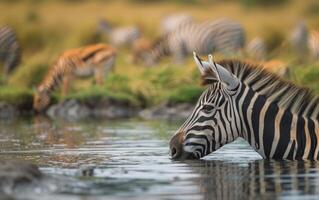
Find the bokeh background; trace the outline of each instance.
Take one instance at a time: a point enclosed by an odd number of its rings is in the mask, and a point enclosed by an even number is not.
[[[256,37],[264,38],[268,51],[267,59],[279,61],[285,64],[289,70],[284,74],[285,78],[302,86],[312,88],[319,94],[319,61],[310,56],[301,57],[289,46],[289,37],[293,30],[300,22],[304,22],[309,30],[319,30],[319,1],[315,0],[187,0],[166,0],[162,1],[136,0],[44,0],[0,0],[0,25],[10,25],[16,32],[17,37],[21,44],[23,55],[21,64],[10,76],[6,82],[1,78],[0,95],[0,101],[5,101],[23,107],[32,107],[32,99],[33,89],[40,83],[48,69],[62,52],[69,49],[99,42],[108,43],[108,36],[97,34],[99,20],[104,19],[115,27],[137,25],[141,31],[143,37],[153,40],[160,36],[160,22],[167,15],[182,13],[186,13],[193,16],[196,21],[213,20],[224,17],[239,21],[246,30],[247,42]],[[53,103],[62,99],[76,98],[80,101],[87,101],[95,98],[109,97],[141,107],[147,107],[166,101],[173,103],[188,102],[195,102],[204,88],[199,83],[199,75],[190,55],[186,63],[176,65],[170,58],[166,58],[154,67],[147,67],[132,62],[132,49],[128,47],[118,48],[118,54],[115,71],[110,73],[107,77],[104,86],[95,86],[93,78],[76,80],[72,86],[72,91],[67,97],[61,97],[60,92],[56,92],[53,98]],[[222,55],[216,55],[216,59],[223,59]],[[248,58],[239,57],[244,60]]]

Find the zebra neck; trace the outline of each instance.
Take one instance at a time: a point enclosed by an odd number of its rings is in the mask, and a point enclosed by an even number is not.
[[[169,54],[168,42],[166,38],[164,38],[162,39],[156,43],[153,47],[149,52],[152,60],[155,61],[159,60],[160,58]]]
[[[243,127],[242,136],[263,158],[284,159],[318,159],[319,129],[318,121],[298,114],[292,113],[290,110],[279,107],[277,103],[268,99],[264,96],[257,93],[247,86],[243,86],[236,99],[239,109],[240,116]]]
[[[39,89],[46,92],[49,95],[57,89],[61,84],[61,83],[67,72],[67,70],[66,70],[61,69],[61,67],[56,67],[56,65],[55,65],[45,78],[41,85],[40,85]]]

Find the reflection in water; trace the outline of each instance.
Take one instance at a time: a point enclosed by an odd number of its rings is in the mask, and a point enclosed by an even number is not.
[[[291,196],[316,195],[318,198],[319,190],[319,163],[314,161],[280,161],[256,160],[245,165],[234,163],[229,163],[221,161],[202,161],[199,163],[193,162],[189,164],[195,172],[201,175],[197,183],[200,188],[201,193],[204,195],[205,199],[251,199],[268,198],[276,196]]]
[[[39,115],[34,118],[34,123],[33,125],[35,134],[37,134],[39,138],[41,138],[42,139],[44,144],[52,145],[59,144],[64,144],[69,148],[74,148],[79,145],[83,143],[84,141],[80,134],[76,133],[82,130],[78,128],[74,128],[70,122],[60,121],[59,125],[57,126],[52,124],[52,123],[48,117],[40,115]]]
[[[86,121],[76,122],[54,121],[41,117],[30,120],[21,120],[0,122],[0,159],[11,158],[30,160],[38,164],[42,171],[53,176],[59,176],[61,181],[56,185],[55,190],[44,194],[51,198],[58,199],[72,198],[80,199],[83,194],[88,199],[111,197],[120,199],[128,197],[138,199],[142,198],[155,199],[266,199],[274,197],[290,198],[319,197],[319,163],[314,161],[273,161],[263,160],[242,140],[238,140],[231,144],[227,145],[203,160],[195,161],[173,161],[169,159],[167,141],[179,124],[158,121],[152,122],[128,121]],[[77,177],[77,169],[82,165],[95,165],[94,178],[86,179]]]

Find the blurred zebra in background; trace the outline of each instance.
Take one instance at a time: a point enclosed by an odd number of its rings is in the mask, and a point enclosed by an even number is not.
[[[133,58],[133,63],[137,64],[138,63],[138,59],[144,51],[146,51],[152,47],[152,45],[151,41],[143,37],[141,37],[134,41],[132,49],[133,55],[132,54]]]
[[[129,26],[113,28],[106,20],[100,20],[98,24],[98,31],[97,29],[98,34],[105,34],[108,38],[110,43],[115,46],[120,47],[126,46],[130,47],[133,45],[134,41],[138,39],[141,35],[141,33],[140,29],[136,26]]]
[[[249,42],[246,48],[246,53],[251,57],[256,60],[262,61],[266,60],[267,54],[267,48],[265,42],[261,38],[257,37],[255,38]]]
[[[4,70],[3,70],[5,78],[10,73],[20,64],[21,60],[21,49],[15,33],[10,27],[6,26],[0,28],[0,60],[3,64]]]
[[[311,31],[310,34],[308,42],[308,45],[311,56],[312,56],[317,59],[319,59],[319,32],[317,31]]]
[[[153,65],[165,56],[172,55],[177,63],[180,63],[184,61],[185,57],[195,51],[201,54],[213,53],[218,52],[227,55],[235,54],[243,48],[245,44],[245,31],[240,23],[227,19],[219,19],[212,21],[208,21],[201,23],[194,23],[192,22],[184,24],[175,30],[163,36],[153,43],[151,48],[140,53],[138,60],[142,60],[147,66]]]
[[[305,56],[307,54],[308,50],[308,30],[305,24],[306,23],[301,22],[296,26],[291,35],[290,39],[292,47],[297,54],[301,57]]]
[[[181,26],[187,23],[193,22],[193,18],[191,15],[185,14],[175,14],[167,16],[161,21],[161,32],[162,34],[166,34],[170,32],[175,30]]]
[[[77,74],[77,72],[83,70],[87,73],[88,72],[95,75],[96,83],[101,85],[103,84],[106,73],[114,67],[114,63],[116,55],[116,50],[112,47],[108,45],[104,44],[95,44],[76,49],[73,49],[66,51],[61,55],[59,57],[55,63],[51,68],[41,83],[37,88],[34,95],[33,104],[34,109],[39,112],[44,110],[49,104],[50,100],[50,96],[60,85],[63,81],[62,94],[66,95],[69,89],[70,83]]]

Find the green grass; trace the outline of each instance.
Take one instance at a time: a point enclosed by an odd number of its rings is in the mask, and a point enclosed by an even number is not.
[[[317,0],[302,1],[296,0],[282,0],[279,7],[275,7],[278,1],[254,0],[245,0],[237,1],[231,0],[219,1],[192,0],[185,3],[179,0],[173,1],[157,1],[150,3],[138,0],[100,1],[21,1],[0,1],[1,13],[0,20],[5,24],[11,25],[16,31],[23,50],[23,60],[21,65],[6,82],[0,76],[0,101],[7,101],[13,104],[30,104],[32,100],[32,88],[39,84],[54,61],[62,52],[68,49],[98,42],[107,42],[105,37],[96,35],[95,28],[99,19],[103,18],[117,25],[126,25],[137,24],[142,30],[145,37],[153,39],[159,35],[159,28],[160,20],[164,14],[189,12],[199,21],[218,18],[224,16],[227,12],[227,17],[241,22],[247,32],[247,41],[257,36],[262,37],[271,51],[270,59],[278,59],[288,63],[295,62],[297,56],[291,50],[287,51],[287,47],[280,45],[286,41],[290,32],[302,16],[309,16],[306,21],[311,29],[319,29]],[[135,106],[146,107],[158,104],[164,101],[168,101],[174,103],[195,102],[204,89],[199,83],[199,74],[191,58],[181,65],[173,64],[170,59],[165,59],[157,66],[150,68],[131,63],[131,49],[118,49],[118,54],[115,71],[108,76],[103,86],[94,86],[92,78],[88,80],[75,80],[72,91],[66,98],[73,98],[83,102],[108,98]],[[303,64],[292,64],[290,80],[300,85],[312,88],[319,94],[319,65],[306,59]],[[53,101],[63,100],[58,90],[53,96]],[[263,4],[273,4],[264,9]],[[246,9],[247,5],[251,9]]]
[[[0,86],[0,100],[6,102],[8,102],[13,105],[20,107],[28,107],[30,108],[32,104],[32,100],[33,96],[32,90],[20,88],[4,86]]]
[[[18,88],[35,88],[41,81],[44,76],[48,70],[48,64],[49,60],[47,59],[42,55],[40,55],[30,58],[27,63],[22,63],[12,76],[11,75],[8,81],[8,85],[17,87]]]
[[[183,86],[173,90],[168,97],[168,102],[173,103],[195,103],[198,99],[199,97],[202,93],[204,89],[203,87],[195,86]]]
[[[138,101],[136,97],[128,93],[120,92],[111,92],[107,90],[105,89],[107,88],[97,86],[93,86],[80,92],[73,92],[63,98],[59,96],[60,100],[65,99],[74,99],[84,103],[89,102],[95,102],[103,100],[113,100],[117,102],[118,103],[124,104],[132,106],[140,106],[140,102]]]
[[[306,87],[312,89],[315,93],[315,94],[319,95],[319,63],[317,64],[312,64],[296,66],[292,68],[292,71],[290,76],[290,80],[301,86]]]

